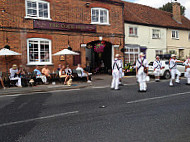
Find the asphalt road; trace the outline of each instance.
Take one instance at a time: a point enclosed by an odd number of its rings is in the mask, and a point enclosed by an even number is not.
[[[148,93],[137,93],[138,88],[137,85],[133,85],[123,86],[120,91],[114,91],[107,88],[97,88],[79,89],[67,91],[55,91],[43,93],[20,95],[4,96],[0,96],[0,142],[81,142],[190,142],[190,86],[186,86],[184,81],[180,84],[175,84],[175,87],[169,87],[167,82],[164,81],[159,83],[148,83]]]

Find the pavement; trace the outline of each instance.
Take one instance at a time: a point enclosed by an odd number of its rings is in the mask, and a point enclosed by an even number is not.
[[[102,87],[106,87],[110,86],[112,77],[111,75],[104,74],[102,75],[94,75],[92,78],[92,83],[82,82],[84,81],[77,82],[73,82],[72,86],[69,86],[60,84],[52,85],[53,84],[45,85],[39,85],[31,87],[25,87],[21,88],[15,87],[7,88],[4,90],[5,89],[0,89],[0,95],[9,95],[20,94],[24,94],[36,92],[46,92],[56,90],[66,90],[75,89],[91,87],[98,87],[96,88]],[[136,81],[134,76],[125,76],[123,79],[123,83],[126,84],[135,83],[135,81]]]
[[[0,96],[0,142],[190,142],[190,86],[185,85],[186,81],[182,80],[181,84],[175,84],[174,87],[169,87],[167,80],[163,80],[159,83],[153,82],[148,83],[148,89],[146,93],[138,93],[138,84],[133,84],[126,77],[126,85],[121,87],[120,91],[111,90],[103,84],[102,88],[95,86],[80,89],[62,90],[55,90],[47,92],[43,92],[27,94],[8,95]],[[98,78],[94,78],[94,82],[100,79],[97,75]]]

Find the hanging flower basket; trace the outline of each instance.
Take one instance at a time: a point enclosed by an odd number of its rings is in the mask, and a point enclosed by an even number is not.
[[[95,52],[100,53],[104,52],[105,44],[105,42],[100,42],[96,44],[95,43],[94,50]]]

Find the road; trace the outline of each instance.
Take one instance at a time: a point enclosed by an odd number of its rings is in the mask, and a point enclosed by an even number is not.
[[[190,86],[186,86],[184,81],[180,84],[176,84],[175,87],[169,87],[166,81],[158,83],[153,82],[148,84],[148,93],[138,93],[137,90],[138,89],[137,85],[127,85],[122,87],[120,91],[114,91],[107,88],[91,88],[60,91],[60,90],[49,92],[22,95],[0,96],[0,142],[12,142],[16,141],[21,142],[190,142]]]

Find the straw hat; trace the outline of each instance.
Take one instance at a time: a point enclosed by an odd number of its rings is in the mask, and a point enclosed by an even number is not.
[[[139,56],[143,56],[144,58],[145,55],[142,51],[139,55]]]
[[[172,54],[171,57],[176,57],[176,55],[174,54]]]
[[[13,69],[17,69],[17,65],[15,64],[13,64],[12,67]]]
[[[120,54],[116,54],[116,58],[120,57]]]

